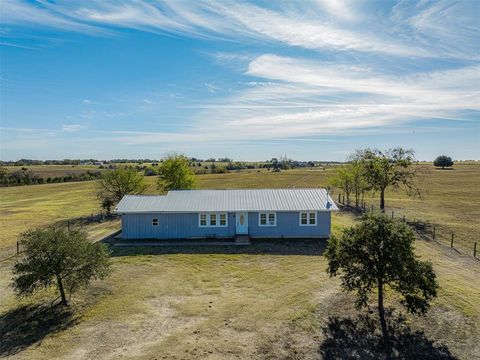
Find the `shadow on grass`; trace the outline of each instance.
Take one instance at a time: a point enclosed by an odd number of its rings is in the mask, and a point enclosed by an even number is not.
[[[16,308],[0,315],[0,357],[13,355],[40,341],[50,334],[61,331],[71,326],[75,323],[73,316],[72,310],[63,306],[59,306],[51,307],[47,305],[28,305]]]
[[[258,255],[262,254],[277,255],[301,255],[320,256],[324,253],[327,243],[326,239],[271,239],[266,240],[251,240],[251,244],[247,245],[235,245],[233,241],[228,245],[217,245],[213,244],[192,245],[192,240],[186,241],[184,246],[181,241],[175,241],[175,245],[166,245],[168,240],[160,246],[155,246],[153,242],[150,247],[147,241],[141,241],[141,243],[146,245],[130,246],[114,246],[110,242],[111,256],[115,257],[122,256],[147,255],[180,254],[245,254]],[[129,241],[130,244],[135,241]]]
[[[423,331],[413,330],[407,325],[404,316],[389,314],[388,323],[392,347],[392,352],[390,356],[385,355],[378,318],[368,315],[360,315],[355,318],[348,318],[330,317],[323,331],[325,338],[319,349],[320,353],[324,359],[428,359],[437,360],[456,359],[445,345],[437,344],[432,340],[428,339]]]

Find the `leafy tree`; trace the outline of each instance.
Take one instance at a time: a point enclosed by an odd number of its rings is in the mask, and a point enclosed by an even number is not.
[[[435,167],[441,167],[443,170],[445,167],[449,167],[453,166],[453,162],[451,158],[445,155],[441,155],[436,158],[433,163]]]
[[[161,191],[180,190],[192,189],[196,187],[196,178],[194,173],[190,167],[188,158],[182,155],[172,154],[164,158],[164,159],[160,165],[159,172],[158,186]]]
[[[90,281],[97,278],[103,279],[109,272],[110,263],[108,250],[105,244],[97,243],[90,243],[85,232],[77,230],[70,231],[57,227],[51,226],[46,228],[39,228],[26,231],[19,236],[23,248],[22,257],[17,260],[13,268],[13,287],[18,296],[29,295],[41,288],[46,288],[55,284],[60,294],[62,305],[68,305],[66,292],[72,293],[81,287],[87,286]]]
[[[126,194],[141,194],[145,190],[144,177],[142,174],[131,168],[119,168],[114,170],[104,172],[99,182],[97,196],[100,200],[103,208],[110,212],[112,206],[119,202]]]
[[[348,205],[351,203],[350,196],[354,189],[354,185],[351,171],[350,170],[349,165],[340,166],[336,167],[336,171],[335,176],[330,179],[330,185],[337,188],[342,190],[346,197],[346,201]]]
[[[421,178],[420,173],[423,168],[414,167],[414,151],[397,147],[383,152],[376,149],[372,150],[368,149],[358,151],[351,157],[363,166],[365,179],[370,190],[377,191],[380,193],[380,208],[383,212],[385,208],[385,192],[388,187],[398,188],[403,186],[409,195],[420,195],[420,190],[417,185],[418,180]]]
[[[353,186],[353,192],[355,199],[355,206],[358,207],[363,203],[365,194],[368,189],[368,184],[365,177],[365,170],[362,163],[356,160],[352,160],[349,166],[349,169]]]
[[[400,301],[411,314],[424,314],[428,310],[430,300],[437,295],[438,284],[431,263],[418,260],[414,253],[413,243],[415,239],[413,232],[406,224],[390,218],[384,214],[371,214],[363,217],[361,224],[345,229],[340,237],[332,237],[329,242],[326,253],[328,264],[327,272],[332,276],[340,275],[343,289],[349,291],[355,291],[357,296],[356,305],[359,308],[366,306],[370,295],[375,289],[377,290],[378,310],[384,341],[388,347],[389,335],[385,319],[384,296],[387,287],[397,292],[401,295]]]

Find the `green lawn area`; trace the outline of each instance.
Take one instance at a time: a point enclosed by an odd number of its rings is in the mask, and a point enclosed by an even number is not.
[[[361,332],[366,323],[357,318],[352,296],[341,292],[338,279],[330,279],[325,272],[327,260],[322,256],[326,241],[265,241],[245,247],[155,248],[116,248],[113,254],[113,271],[111,276],[74,296],[71,311],[38,310],[39,304],[48,304],[55,296],[52,292],[41,293],[30,299],[17,300],[9,287],[12,259],[0,261],[0,357],[10,354],[12,358],[31,359],[89,359],[93,358],[188,359],[204,358],[211,359],[313,359],[337,354],[341,359],[342,351],[354,351],[363,355],[373,340]],[[463,359],[472,359],[480,356],[480,281],[480,261],[432,242],[417,241],[416,253],[423,258],[431,260],[438,275],[441,288],[430,312],[423,318],[406,317],[408,329],[398,333],[398,338],[405,351],[424,351],[436,358],[440,357],[439,345],[444,344],[453,356]],[[86,215],[99,209],[94,194],[95,182],[81,182],[0,189],[2,246],[9,249],[22,229],[64,219]],[[474,238],[479,235],[477,222],[473,220],[478,211],[477,187],[480,170],[479,165],[463,165],[448,171],[432,171],[427,180],[429,191],[419,203],[398,193],[390,193],[386,205],[415,208],[414,216],[440,217],[454,228],[462,228]],[[307,187],[324,185],[331,171],[303,169],[276,173],[251,171],[199,176],[199,184],[201,188],[268,187]],[[86,228],[93,239],[98,239],[119,227],[117,221],[91,225]],[[338,213],[333,216],[333,228],[336,233],[354,221],[351,215]],[[149,193],[155,193],[155,178],[148,177]],[[389,304],[400,309],[393,294],[388,294]],[[347,326],[350,317],[357,322],[355,326]],[[419,357],[419,353],[410,353],[404,355]]]

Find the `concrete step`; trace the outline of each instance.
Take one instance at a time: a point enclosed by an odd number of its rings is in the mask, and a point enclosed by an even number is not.
[[[235,239],[235,244],[240,245],[249,245],[250,243],[250,239],[248,235],[237,235]]]

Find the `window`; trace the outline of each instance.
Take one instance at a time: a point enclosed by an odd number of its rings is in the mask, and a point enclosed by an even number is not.
[[[269,213],[259,213],[259,226],[276,226],[276,213],[272,212],[267,212]]]
[[[266,226],[267,224],[267,214],[265,213],[260,213],[260,225]]]
[[[200,213],[199,216],[199,227],[226,227],[228,224],[228,218],[227,213]]]
[[[301,212],[300,215],[300,222],[299,220],[300,226],[313,226],[317,225],[317,213],[315,212]]]
[[[221,213],[219,217],[220,221],[220,226],[226,226],[227,224],[226,215],[225,213]]]
[[[152,226],[158,226],[159,222],[157,218],[153,218],[152,221]]]
[[[215,213],[211,213],[210,216],[210,220],[209,225],[212,226],[216,226],[217,224],[217,218]]]
[[[203,225],[203,227],[207,226],[207,214],[203,213],[201,213],[199,218],[200,218],[199,224],[202,228]]]

